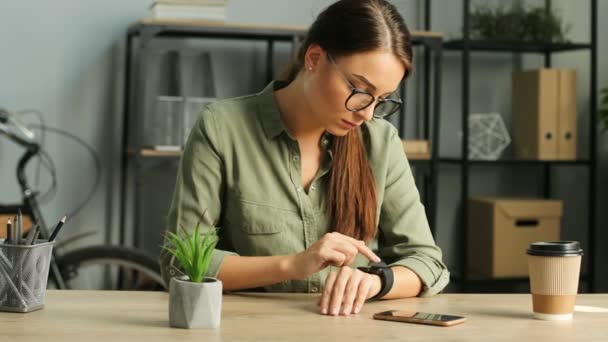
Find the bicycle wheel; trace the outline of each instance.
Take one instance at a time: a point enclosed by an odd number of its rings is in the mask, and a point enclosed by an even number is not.
[[[69,289],[106,290],[116,290],[157,291],[164,290],[163,282],[160,273],[160,266],[156,260],[138,251],[120,246],[100,245],[74,250],[58,257],[57,264]]]

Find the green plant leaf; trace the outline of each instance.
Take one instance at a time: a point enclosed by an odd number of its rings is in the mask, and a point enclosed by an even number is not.
[[[571,24],[564,24],[563,18],[553,11],[549,12],[543,7],[536,7],[524,6],[520,3],[516,2],[509,10],[501,4],[497,6],[493,9],[486,4],[476,6],[471,13],[470,18],[471,37],[474,39],[484,39],[506,41],[560,42],[565,42],[567,33],[571,30]]]
[[[166,236],[168,243],[163,248],[173,255],[181,267],[192,282],[202,282],[209,268],[213,252],[219,240],[216,227],[210,227],[203,235],[201,232],[201,222],[199,222],[190,234],[184,227],[180,227],[179,233],[168,232]]]

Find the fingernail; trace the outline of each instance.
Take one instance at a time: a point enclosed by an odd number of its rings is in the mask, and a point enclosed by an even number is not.
[[[338,309],[336,308],[332,308],[331,311],[331,315],[335,315],[334,316],[338,314]]]
[[[357,306],[355,306],[354,311],[355,314],[358,314],[360,312],[360,308]]]
[[[382,260],[378,257],[376,257],[375,260],[375,262],[379,262]]]
[[[325,315],[327,314],[327,309],[325,308],[324,307],[321,311],[322,314]]]
[[[345,308],[343,311],[343,315],[349,315],[351,312],[351,308]]]

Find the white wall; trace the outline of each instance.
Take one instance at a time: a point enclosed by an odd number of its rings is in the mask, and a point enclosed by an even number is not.
[[[51,2],[28,0],[3,0],[0,4],[0,105],[12,109],[37,109],[43,113],[47,124],[75,133],[94,147],[102,159],[103,169],[102,186],[82,213],[73,219],[65,232],[66,236],[87,230],[103,232],[95,239],[88,239],[85,243],[116,241],[117,213],[119,198],[117,179],[120,156],[118,141],[121,127],[120,97],[122,89],[123,37],[128,25],[143,17],[151,0],[118,0],[94,1],[58,0]],[[58,166],[60,189],[54,201],[44,206],[44,213],[49,221],[57,219],[81,200],[92,182],[92,165],[84,151],[69,141],[49,134],[46,147]],[[509,72],[520,62],[512,55],[476,54],[473,58],[472,98],[471,107],[473,112],[498,111],[509,114]],[[333,1],[329,0],[289,1],[283,0],[231,0],[228,12],[228,21],[283,25],[308,25],[321,8]],[[445,53],[443,78],[442,153],[455,155],[459,151],[460,109],[460,58],[458,53]],[[445,250],[448,264],[456,264],[458,230],[455,204],[458,194],[458,173],[451,168],[442,168],[438,230],[438,242]],[[527,180],[514,188],[510,186],[521,174],[490,169],[473,174],[472,192],[479,194],[501,192],[524,195],[535,180]],[[233,78],[234,50],[253,60],[249,74],[244,85],[254,92],[263,84],[255,75],[263,76],[263,45],[239,45],[229,54],[223,54],[218,80],[228,84]],[[14,166],[20,151],[12,144],[0,139],[0,203],[11,201],[19,197],[14,181]],[[435,0],[433,4],[433,30],[444,31],[447,38],[457,37],[461,26],[461,1]],[[567,21],[573,24],[572,38],[585,40],[588,36],[587,2],[556,1],[556,6],[562,8]],[[573,65],[579,68],[579,83],[588,84],[587,56],[583,53],[568,53],[555,59],[556,65]],[[411,29],[421,28],[421,1],[394,1],[402,10]],[[608,86],[608,71],[605,61],[608,56],[607,41],[601,39],[608,31],[608,24],[604,21],[599,23],[600,55],[599,86]],[[608,136],[599,142],[602,159],[599,175],[601,189],[608,189]],[[578,215],[570,215],[564,219],[575,237],[580,231]],[[286,61],[288,46],[278,52],[277,64]],[[581,108],[587,108],[588,93],[582,89],[580,97]],[[559,188],[575,191],[579,185],[565,181]],[[608,222],[608,214],[601,210],[599,227],[605,227]],[[527,66],[541,63],[533,57],[525,57],[522,62]],[[599,1],[600,13],[608,13],[608,1]],[[608,194],[603,191],[599,208],[605,207],[608,202]],[[224,91],[227,96],[242,90],[228,87]],[[608,230],[602,229],[601,239],[608,242]],[[42,177],[42,187],[48,186],[48,177]],[[608,251],[604,250],[602,260],[608,261]],[[608,287],[608,279],[602,281],[604,292]],[[415,111],[418,105],[413,101],[408,105]],[[103,235],[112,228],[113,235]],[[415,92],[417,87],[409,87],[408,91]],[[152,207],[147,210],[163,210]]]
[[[104,241],[106,228],[111,225],[107,218],[110,205],[109,176],[116,167],[119,159],[115,143],[119,136],[117,126],[120,116],[115,106],[116,94],[120,92],[120,82],[118,70],[122,62],[117,59],[117,43],[123,36],[127,26],[145,14],[150,0],[69,1],[4,0],[0,4],[0,105],[13,110],[36,109],[43,113],[46,123],[78,135],[95,148],[101,159],[103,167],[102,185],[93,200],[82,213],[72,219],[64,232],[66,237],[79,231],[92,230],[101,232],[94,241]],[[93,181],[93,165],[84,150],[69,140],[48,133],[45,147],[57,165],[59,191],[53,201],[42,208],[49,224],[71,210],[84,198]],[[12,202],[20,198],[14,175],[16,160],[22,150],[0,138],[0,202]],[[46,189],[50,178],[43,173],[41,188]],[[29,117],[33,123],[35,117]]]

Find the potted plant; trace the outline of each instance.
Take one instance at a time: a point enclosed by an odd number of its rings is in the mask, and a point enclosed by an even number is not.
[[[218,328],[221,318],[222,294],[222,283],[218,279],[205,276],[209,267],[213,251],[218,241],[216,230],[211,228],[206,234],[201,235],[200,222],[192,233],[188,233],[183,229],[177,233],[169,232],[167,236],[168,243],[164,248],[174,256],[185,276],[171,278],[169,288],[169,319],[171,327],[182,328]]]
[[[563,19],[559,15],[553,11],[548,11],[543,7],[535,7],[523,6],[520,1],[516,1],[510,9],[502,5],[496,8],[492,8],[487,5],[481,5],[476,7],[471,14],[471,38],[476,39],[510,42],[563,43],[567,42],[566,35],[572,26],[564,23]]]

